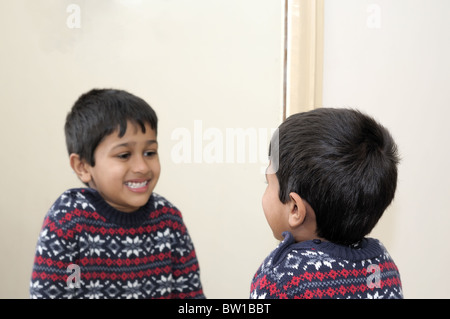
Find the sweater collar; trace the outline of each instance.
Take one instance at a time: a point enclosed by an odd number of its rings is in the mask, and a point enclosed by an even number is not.
[[[146,204],[137,210],[133,212],[123,212],[116,209],[108,204],[99,193],[96,189],[89,188],[82,189],[83,194],[87,197],[94,207],[97,213],[105,218],[107,222],[110,222],[120,226],[134,226],[142,224],[146,220],[148,215],[153,209],[154,194],[152,194]]]
[[[365,238],[356,246],[345,246],[326,241],[322,241],[317,239],[300,242],[295,242],[293,235],[289,232],[284,232],[283,234],[284,238],[274,253],[273,259],[274,263],[292,250],[311,250],[323,252],[334,258],[347,260],[351,261],[355,261],[373,258],[381,255],[384,251],[382,245],[378,240],[371,238]]]

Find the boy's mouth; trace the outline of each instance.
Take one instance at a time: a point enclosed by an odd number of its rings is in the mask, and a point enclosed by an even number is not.
[[[131,191],[138,192],[144,192],[147,190],[149,183],[150,180],[145,180],[143,181],[129,181],[124,183]]]

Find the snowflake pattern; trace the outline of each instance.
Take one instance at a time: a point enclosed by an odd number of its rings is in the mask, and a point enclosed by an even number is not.
[[[332,264],[337,261],[336,260],[332,258],[327,254],[321,251],[316,251],[308,250],[308,251],[301,253],[301,255],[307,257],[306,265],[303,268],[303,270],[306,270],[308,266],[313,265],[317,271],[318,270],[323,266],[325,267],[332,268]]]
[[[130,238],[131,237],[126,237],[126,239],[122,241],[122,243],[124,246],[124,251],[126,255],[126,257],[130,257],[132,254],[138,257],[141,250],[140,245],[141,247],[142,241],[137,235],[134,239]]]
[[[156,237],[155,236],[155,241],[157,242],[155,246],[160,252],[164,250],[165,249],[171,249],[171,247],[173,240],[173,234],[171,234],[170,229],[167,229],[163,232],[159,232],[158,230]]]

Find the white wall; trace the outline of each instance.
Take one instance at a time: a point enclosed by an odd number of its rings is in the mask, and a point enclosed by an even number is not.
[[[450,131],[448,123],[450,116],[450,91],[448,87],[450,82],[450,21],[448,17],[450,10],[450,1],[446,0],[338,0],[325,0],[324,67],[323,106],[344,107],[356,107],[371,114],[389,128],[398,144],[402,160],[399,170],[399,181],[395,200],[371,235],[382,240],[399,266],[406,298],[450,298],[448,271],[450,259],[449,239],[448,234],[450,223],[450,188],[449,149]]]
[[[71,171],[64,143],[63,127],[66,114],[79,95],[94,87],[113,87],[127,90],[147,100],[155,109],[159,117],[159,139],[162,175],[155,191],[167,197],[181,210],[197,250],[205,293],[208,298],[248,298],[252,276],[263,259],[276,243],[262,213],[261,199],[265,186],[261,167],[266,163],[258,158],[253,164],[247,156],[241,164],[236,159],[230,163],[207,163],[208,156],[201,158],[200,163],[177,163],[172,153],[180,138],[171,139],[174,132],[187,131],[197,143],[203,139],[203,151],[209,143],[218,143],[223,139],[225,152],[227,128],[266,132],[269,139],[271,128],[277,127],[281,121],[283,65],[283,1],[262,0],[154,0],[150,1],[82,0],[0,0],[0,95],[0,143],[2,147],[0,189],[0,298],[27,298],[36,241],[45,214],[53,202],[66,188],[82,186]],[[265,154],[268,143],[262,134],[256,137]],[[78,26],[77,15],[69,4],[78,4],[80,21]],[[215,133],[213,140],[206,140],[206,133]]]

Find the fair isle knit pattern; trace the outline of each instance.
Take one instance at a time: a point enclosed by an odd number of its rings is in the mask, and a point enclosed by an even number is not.
[[[403,297],[400,275],[394,262],[382,244],[376,239],[366,238],[357,245],[350,247],[315,240],[296,243],[290,232],[283,233],[284,239],[279,245],[264,261],[256,273],[251,284],[250,299],[257,299],[388,299],[399,299]]]
[[[153,193],[145,206],[132,213],[124,213],[116,210],[107,204],[95,190],[87,188],[69,189],[59,197],[46,215],[37,245],[30,286],[30,298],[112,298],[116,299],[129,298],[204,298],[199,272],[199,267],[194,247],[178,209],[163,197]]]

